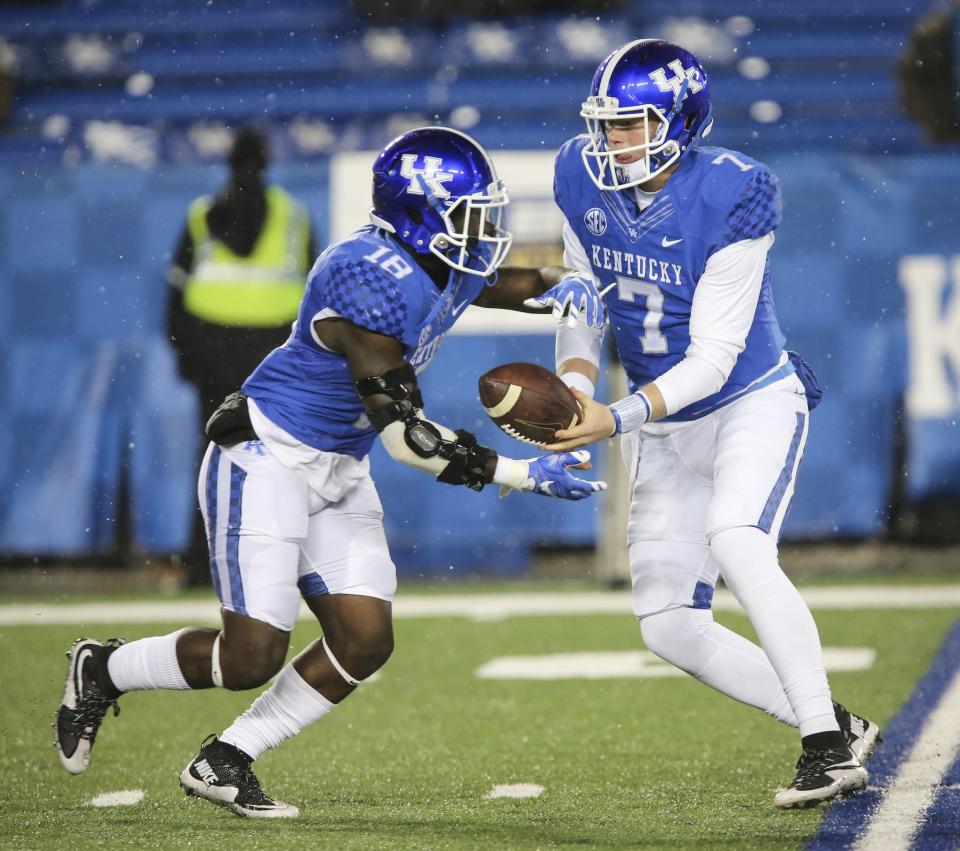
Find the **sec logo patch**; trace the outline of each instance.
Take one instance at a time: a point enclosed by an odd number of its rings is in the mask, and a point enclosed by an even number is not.
[[[584,216],[584,221],[587,228],[593,235],[598,236],[602,235],[605,231],[607,227],[606,217],[604,213],[601,209],[595,207],[587,211]]]

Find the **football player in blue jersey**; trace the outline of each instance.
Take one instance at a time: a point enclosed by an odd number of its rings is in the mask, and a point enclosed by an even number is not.
[[[484,148],[465,134],[446,128],[421,128],[398,137],[381,152],[374,163],[372,224],[327,249],[311,270],[297,320],[287,343],[272,352],[212,417],[207,427],[211,441],[201,469],[198,489],[209,540],[213,580],[222,608],[223,629],[189,629],[126,643],[79,639],[68,653],[68,678],[54,727],[60,761],[71,774],[85,771],[101,720],[123,692],[151,689],[256,688],[278,674],[276,682],[219,736],[210,736],[179,777],[184,790],[248,817],[296,817],[298,808],[266,796],[251,768],[252,761],[324,716],[386,662],[393,649],[391,609],[397,579],[384,534],[381,505],[369,471],[368,453],[378,436],[392,458],[430,473],[441,482],[481,490],[486,484],[578,501],[605,487],[577,477],[568,468],[585,466],[590,454],[582,450],[521,461],[498,456],[467,431],[451,429],[426,417],[417,379],[466,305],[541,310],[543,304],[593,322],[594,281],[564,269],[499,269],[512,241],[501,220],[509,198]],[[324,633],[289,664],[283,665],[302,596]],[[530,309],[522,304],[531,297],[541,297]]]
[[[599,299],[591,313],[606,316],[628,379],[630,395],[607,406],[593,401],[604,323],[559,327],[556,369],[576,392],[586,415],[580,425],[558,435],[553,451],[568,451],[620,433],[632,497],[627,539],[636,613],[645,643],[653,652],[716,689],[800,729],[802,751],[793,782],[774,796],[778,807],[806,806],[867,785],[862,762],[879,739],[876,725],[832,702],[817,629],[805,602],[778,565],[777,543],[807,436],[809,412],[820,398],[815,378],[799,357],[786,351],[774,308],[768,254],[782,216],[778,179],[765,165],[739,152],[703,145],[712,123],[709,78],[695,57],[675,44],[644,39],[622,45],[600,64],[581,112],[589,132],[565,143],[555,160],[555,198],[564,215],[565,264],[595,279]],[[718,574],[739,601],[759,636],[760,646],[712,621],[711,600]]]

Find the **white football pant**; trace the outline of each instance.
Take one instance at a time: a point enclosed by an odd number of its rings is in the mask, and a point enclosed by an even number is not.
[[[803,386],[793,374],[693,422],[672,424],[652,424],[624,437],[623,450],[632,495],[628,534],[634,609],[649,649],[727,695],[760,708],[783,721],[800,726],[802,735],[836,728],[816,626],[804,601],[779,567],[776,544],[794,489],[795,479],[805,445],[809,416]],[[714,622],[709,611],[718,574],[740,602],[758,633],[762,649]]]
[[[210,545],[212,581],[224,609],[258,619],[287,632],[292,630],[299,611],[300,598],[316,594],[354,594],[392,601],[397,586],[396,571],[388,550],[382,522],[383,510],[373,482],[368,475],[353,484],[337,502],[328,502],[309,486],[304,472],[281,465],[260,440],[223,447],[210,443],[199,473],[198,494]]]

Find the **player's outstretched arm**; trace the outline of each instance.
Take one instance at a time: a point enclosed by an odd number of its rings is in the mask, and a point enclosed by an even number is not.
[[[478,491],[493,482],[507,488],[576,501],[606,487],[604,483],[580,479],[570,473],[568,467],[583,466],[589,459],[589,454],[552,455],[530,460],[516,460],[498,456],[496,452],[479,444],[473,434],[463,430],[454,431],[425,417],[422,399],[414,370],[404,359],[401,343],[394,338],[365,330],[344,319],[316,321],[314,329],[325,345],[346,357],[370,421],[380,434],[381,440],[392,458],[431,473],[441,482],[466,486]]]
[[[555,319],[565,319],[571,327],[579,323],[592,327],[600,327],[604,324],[605,316],[601,298],[592,276],[580,274],[568,268],[552,266],[541,268],[507,267],[499,269],[497,283],[485,289],[474,303],[479,306],[514,310],[538,314],[550,308]]]
[[[559,283],[572,270],[558,266],[552,266],[540,268],[503,266],[496,272],[496,281],[481,292],[474,304],[481,307],[517,310],[523,312],[542,312],[542,306],[528,307],[523,304],[526,300],[543,295],[548,290]]]

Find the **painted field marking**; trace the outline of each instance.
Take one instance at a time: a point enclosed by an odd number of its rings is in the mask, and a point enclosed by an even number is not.
[[[872,778],[866,790],[836,803],[828,810],[817,831],[808,844],[808,851],[835,851],[842,849],[895,851],[908,848],[924,851],[931,849],[957,849],[960,838],[960,790],[953,788],[960,781],[960,629],[960,619],[953,625],[930,666],[915,687],[910,697],[883,731],[884,742],[866,764]]]
[[[503,784],[494,786],[492,790],[485,794],[485,799],[510,798],[535,798],[540,796],[544,790],[543,786],[531,783],[523,783],[519,784]]]
[[[495,621],[510,617],[533,616],[609,614],[623,616],[631,613],[632,597],[631,592],[505,592],[494,594],[399,595],[392,606],[395,618],[462,617],[477,621]],[[215,623],[219,621],[219,605],[212,594],[209,600],[187,601],[57,604],[36,603],[0,605],[0,625],[60,625],[170,622]],[[950,585],[912,586],[878,586],[812,587],[800,590],[804,598],[814,610],[883,609],[929,609],[960,608],[960,587],[959,583]],[[713,600],[714,611],[741,611],[730,592],[718,591]],[[312,615],[303,605],[300,619],[313,619]]]
[[[484,679],[535,680],[688,677],[686,673],[646,650],[626,651],[561,653],[532,656],[509,656],[494,658],[477,669],[475,677]],[[824,663],[828,671],[854,671],[870,669],[875,661],[876,653],[872,648],[823,648]]]
[[[938,785],[960,750],[960,673],[957,673],[925,725],[922,732],[892,784],[884,791],[879,807],[866,832],[853,847],[858,851],[882,848],[888,851],[900,851],[910,848],[912,837],[920,828],[937,791]],[[955,839],[960,844],[960,835]]]
[[[96,807],[105,807],[130,806],[138,804],[144,797],[144,792],[140,789],[133,789],[101,794],[96,796],[89,801],[88,805]]]

